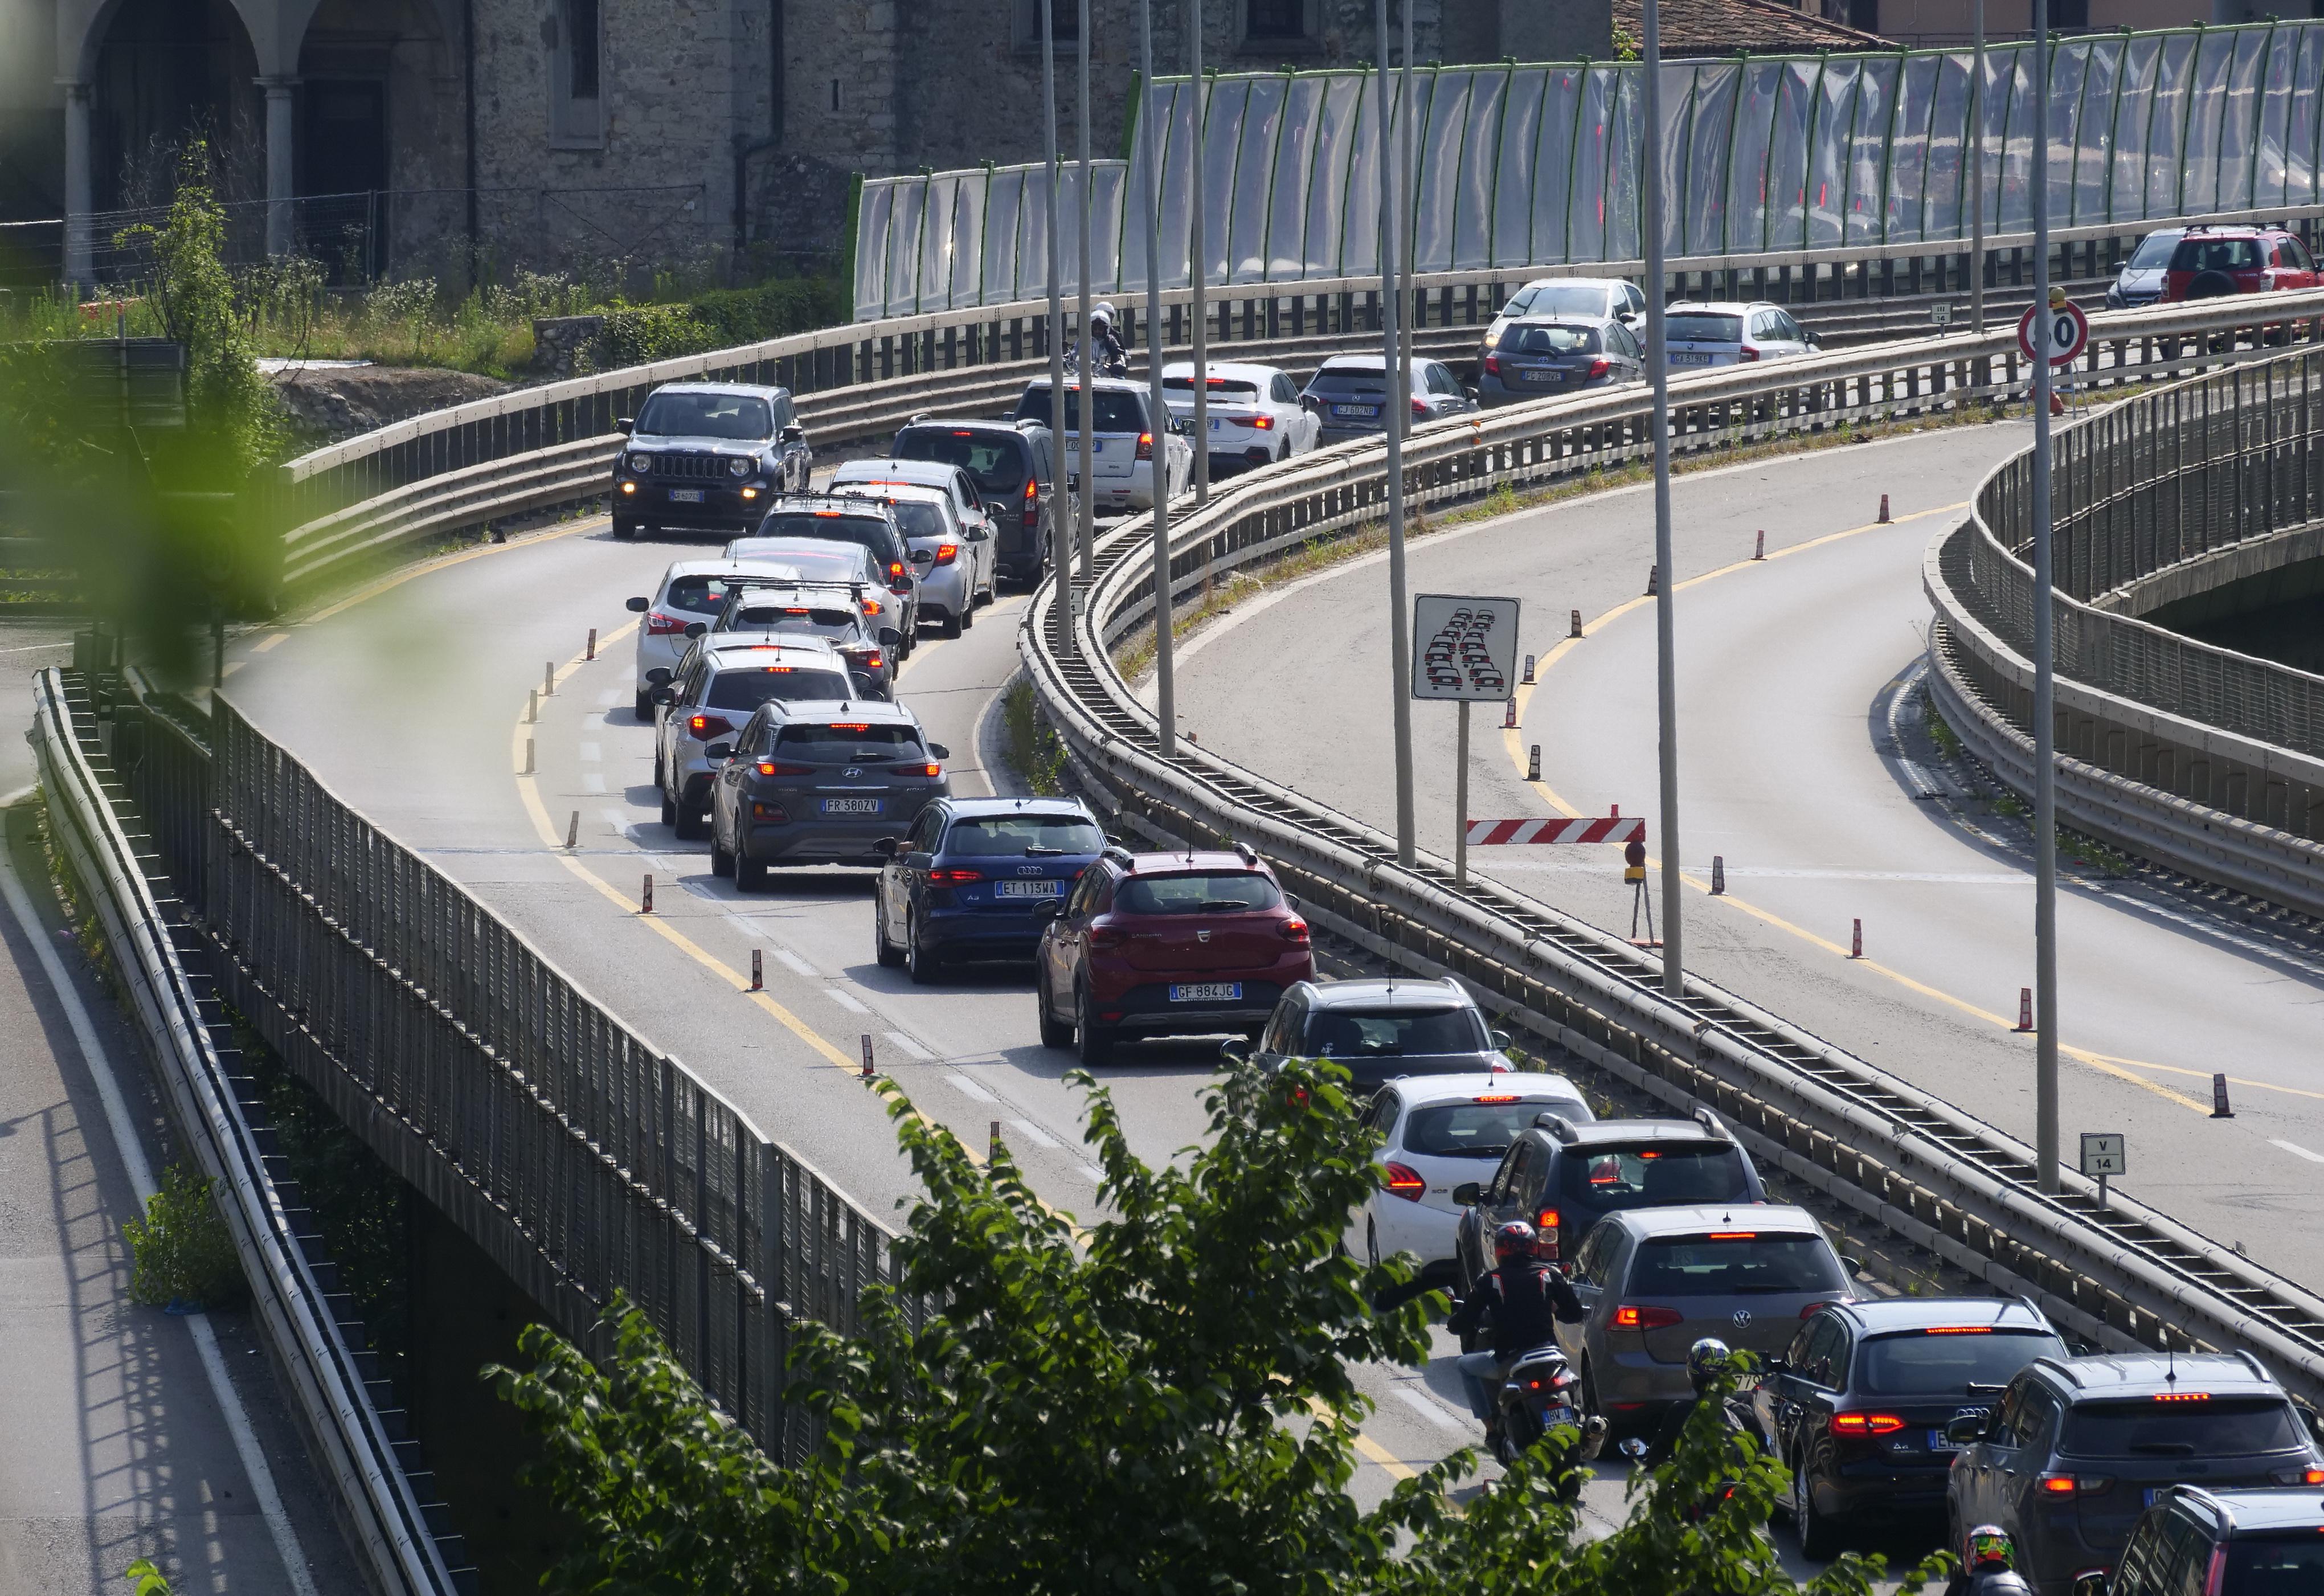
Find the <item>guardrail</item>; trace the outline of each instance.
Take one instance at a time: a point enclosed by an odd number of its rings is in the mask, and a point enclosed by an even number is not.
[[[2316,916],[2324,909],[2324,678],[2199,641],[2115,610],[2317,555],[2324,540],[2324,354],[2292,353],[2146,393],[2059,435],[2053,461],[2056,701],[2061,805],[2070,822],[2143,856]],[[1938,616],[1932,687],[1950,724],[2006,783],[2031,790],[2034,577],[2029,565],[2031,454],[2003,463],[1980,486],[1970,518],[1932,541],[1923,578]]]
[[[194,947],[179,946],[180,932],[114,806],[118,787],[98,750],[91,706],[60,670],[35,676],[32,740],[55,835],[88,888],[187,1146],[215,1193],[253,1292],[255,1310],[374,1589],[401,1596],[444,1596],[475,1588],[475,1570],[459,1566],[460,1538],[430,1527],[431,1504],[416,1492],[403,1454],[411,1445],[389,1421],[385,1386],[371,1378],[371,1355],[331,1309],[331,1286],[317,1270],[328,1266],[294,1187],[277,1181],[270,1132],[254,1122],[256,1085],[232,1067],[239,1056],[212,1033],[219,1017]]]
[[[619,1289],[644,1308],[705,1391],[775,1455],[797,1456],[807,1442],[781,1399],[791,1324],[803,1316],[851,1331],[864,1287],[892,1279],[890,1232],[704,1083],[622,1024],[464,888],[374,826],[217,696],[208,713],[134,685],[124,715],[138,753],[125,773],[234,1008],[384,1161],[453,1220],[579,1344],[597,1346],[597,1314]]]
[[[1108,535],[1075,613],[1071,652],[1053,647],[1056,583],[1045,584],[1026,618],[1019,646],[1040,703],[1084,784],[1126,824],[1160,841],[1229,836],[1261,851],[1316,922],[1408,967],[1462,976],[1521,1025],[1679,1107],[1706,1103],[1729,1117],[1755,1153],[2003,1289],[2033,1294],[2060,1322],[2107,1344],[2249,1347],[2311,1396],[2324,1393],[2324,1299],[2151,1209],[2116,1195],[2102,1209],[2092,1184],[2070,1175],[2056,1196],[2039,1192],[2032,1150],[1939,1099],[1695,976],[1679,1000],[1662,992],[1660,963],[1605,933],[1492,881],[1456,884],[1449,863],[1431,855],[1400,868],[1393,838],[1191,743],[1162,759],[1153,720],[1115,668],[1109,650],[1152,614],[1151,533],[1141,521]],[[1958,376],[1966,360],[2001,354],[2006,333],[1689,377],[1672,383],[1674,447],[1701,449],[1728,439],[1956,405],[1986,392]],[[1169,526],[1173,593],[1380,517],[1387,485],[1383,448],[1352,444],[1239,481]],[[1407,496],[1423,503],[1561,475],[1639,454],[1646,445],[1646,400],[1618,392],[1539,404],[1420,429],[1406,448]],[[2214,303],[2101,318],[2091,357],[2098,382],[2135,378],[2156,341],[2175,339],[2205,359],[2233,359],[2260,335],[2250,301],[2223,311]],[[2324,291],[2271,300],[2270,313],[2299,318],[2324,315]],[[2303,319],[2288,335],[2307,340],[2318,329]]]

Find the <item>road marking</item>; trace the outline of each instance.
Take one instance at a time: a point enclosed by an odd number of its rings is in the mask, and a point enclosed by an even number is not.
[[[576,743],[577,758],[584,762],[603,762],[604,755],[602,743],[592,741]]]
[[[1425,1418],[1437,1425],[1458,1434],[1465,1435],[1470,1427],[1457,1419],[1432,1397],[1414,1388],[1410,1384],[1399,1381],[1391,1387],[1395,1395]]]
[[[600,706],[609,708],[620,705],[624,696],[620,689],[605,689],[597,695],[596,701]]]
[[[581,778],[583,790],[593,795],[603,795],[608,791],[606,779],[603,774],[596,772],[585,772]]]
[[[938,1056],[925,1047],[908,1033],[899,1030],[890,1030],[886,1033],[888,1038],[909,1056],[919,1061],[930,1061]]]
[[[1360,1455],[1379,1466],[1392,1478],[1399,1481],[1416,1478],[1416,1472],[1359,1427],[1351,1424],[1348,1426],[1353,1431],[1353,1443]],[[1332,1411],[1319,1398],[1311,1397],[1307,1404],[1318,1418],[1329,1421],[1333,1416]]]
[[[247,663],[247,660],[236,659],[225,663],[218,673],[221,679],[235,673]]]
[[[288,639],[290,632],[278,631],[269,635],[253,645],[250,651],[254,653],[264,653],[272,650]]]
[[[846,1010],[859,1015],[872,1013],[871,1009],[843,989],[835,986],[826,986],[823,989],[825,996]]]
[[[2270,1139],[2272,1144],[2303,1159],[2324,1165],[2324,1154],[2320,1154],[2287,1140]]]
[[[975,1101],[987,1103],[997,1103],[1000,1100],[996,1095],[975,1083],[968,1076],[958,1072],[947,1072],[943,1078],[957,1090]]]
[[[606,806],[599,810],[600,818],[617,835],[627,838],[630,835],[632,820],[629,811]]]
[[[1023,1134],[1037,1146],[1046,1150],[1058,1150],[1063,1145],[1027,1119],[1010,1119],[1009,1123]]]

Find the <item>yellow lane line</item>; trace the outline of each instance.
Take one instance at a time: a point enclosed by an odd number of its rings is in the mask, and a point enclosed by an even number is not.
[[[2209,1116],[2211,1106],[2132,1072],[2141,1068],[2208,1078],[2208,1072],[2130,1060],[2061,1045],[2061,1053],[2095,1070],[2116,1077],[2179,1105]],[[1879,530],[1967,509],[1967,502],[1938,507],[1818,537],[1770,552],[1766,561],[1740,560],[1680,582],[1675,592],[1741,570]],[[1858,966],[1971,1018],[2015,1032],[2015,1019],[1964,1000],[1872,959],[1851,959]],[[1581,640],[1568,636],[1536,662],[1535,684],[1517,688],[1519,728],[1503,731],[1504,747],[1521,779],[1528,763],[1522,729],[1532,691]],[[1735,895],[1731,890],[1720,895],[1720,902],[1838,957],[1848,957],[1850,950]],[[1583,625],[1585,638],[1651,600],[1642,595],[1618,605]],[[1569,818],[1580,818],[1582,813],[1544,781],[1529,782],[1557,812]],[[1682,881],[1708,898],[1709,882],[1682,871]],[[1658,869],[1661,862],[1649,856],[1649,863]]]
[[[535,546],[595,530],[601,518],[589,518],[568,527],[527,536],[515,541],[484,545],[397,571],[367,585],[307,618],[303,624],[312,625],[393,589],[411,580],[458,564],[517,549]]]
[[[271,634],[253,646],[251,651],[254,653],[264,653],[270,651],[287,640],[290,635],[288,632],[278,632]]]
[[[1398,1459],[1396,1454],[1375,1440],[1360,1427],[1355,1428],[1354,1445],[1360,1455],[1379,1467],[1393,1479],[1400,1481],[1416,1478],[1418,1472]],[[1319,1398],[1311,1397],[1308,1400],[1309,1408],[1320,1418],[1329,1420],[1332,1416],[1331,1409]]]

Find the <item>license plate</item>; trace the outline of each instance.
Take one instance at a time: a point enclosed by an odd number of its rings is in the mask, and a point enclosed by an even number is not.
[[[1240,983],[1202,983],[1174,984],[1169,989],[1169,1000],[1174,1002],[1228,1001],[1240,1001],[1243,995]]]
[[[1668,356],[1671,364],[1707,365],[1711,364],[1713,357],[1710,353],[1674,352]]]
[[[1052,898],[1061,895],[1063,883],[1058,881],[996,881],[993,894],[999,898]]]
[[[1335,416],[1356,418],[1376,418],[1379,413],[1380,407],[1376,405],[1341,403],[1335,402],[1330,408]]]
[[[669,491],[669,500],[673,503],[699,503],[705,501],[705,490],[697,488],[675,488]]]
[[[872,798],[838,798],[820,800],[820,812],[826,815],[876,815],[881,812],[882,800]]]
[[[1928,1447],[1932,1452],[1953,1453],[1962,1450],[1961,1445],[1950,1440],[1942,1429],[1929,1431]]]
[[[1544,385],[1556,383],[1562,380],[1562,374],[1554,371],[1538,370],[1526,370],[1519,374],[1524,381],[1530,384]]]
[[[1221,419],[1213,418],[1209,420],[1209,427],[1211,431],[1215,432],[1221,430],[1223,424]]]

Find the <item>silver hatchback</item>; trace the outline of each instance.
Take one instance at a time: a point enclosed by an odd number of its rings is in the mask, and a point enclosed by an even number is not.
[[[1569,1276],[1588,1313],[1581,1323],[1558,1325],[1558,1338],[1582,1374],[1584,1407],[1622,1430],[1654,1424],[1668,1407],[1693,1396],[1685,1364],[1689,1347],[1707,1336],[1764,1358],[1783,1352],[1805,1316],[1826,1304],[1851,1298],[1850,1273],[1812,1216],[1796,1206],[1741,1204],[1629,1210],[1610,1213],[1593,1226],[1572,1257]]]

